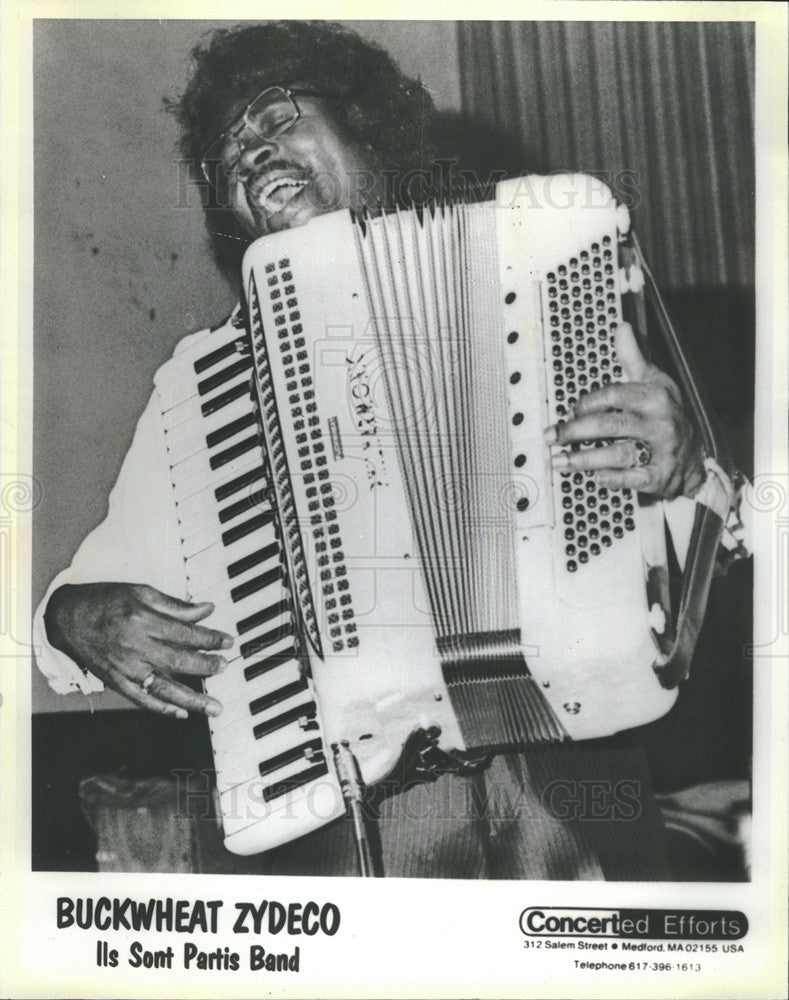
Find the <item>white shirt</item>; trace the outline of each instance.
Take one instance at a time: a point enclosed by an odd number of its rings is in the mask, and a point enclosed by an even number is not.
[[[152,396],[138,422],[134,437],[109,498],[107,516],[83,541],[69,567],[54,578],[35,614],[33,624],[33,641],[38,651],[38,666],[55,692],[62,694],[78,691],[88,694],[102,691],[105,687],[99,679],[85,672],[71,659],[48,642],[43,617],[51,594],[62,585],[105,581],[148,584],[173,597],[187,599],[187,582],[172,494],[164,435],[161,426],[161,415]],[[203,331],[183,339],[176,348],[176,354],[193,340],[206,335]]]

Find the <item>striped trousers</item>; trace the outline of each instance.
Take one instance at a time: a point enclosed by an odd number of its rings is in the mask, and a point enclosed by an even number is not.
[[[662,818],[653,798],[648,770],[641,749],[598,743],[550,746],[496,756],[486,770],[468,778],[450,774],[381,800],[369,809],[371,827],[385,876],[425,878],[607,880],[647,881],[669,879]],[[343,818],[314,833],[254,859],[254,870],[263,875],[357,875],[351,823]]]

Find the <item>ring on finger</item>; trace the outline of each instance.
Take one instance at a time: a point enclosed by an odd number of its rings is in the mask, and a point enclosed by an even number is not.
[[[646,467],[652,462],[652,451],[649,445],[641,440],[637,440],[635,443],[635,458],[634,467]]]
[[[147,675],[141,683],[141,688],[147,692],[153,683],[156,678],[156,674],[152,672]]]

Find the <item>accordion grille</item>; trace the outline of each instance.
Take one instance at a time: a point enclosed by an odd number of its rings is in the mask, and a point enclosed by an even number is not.
[[[519,643],[517,577],[513,545],[514,513],[529,495],[510,474],[510,446],[506,431],[507,391],[502,345],[497,258],[489,249],[497,243],[494,204],[489,203],[442,205],[422,214],[397,212],[360,223],[355,232],[385,377],[399,455],[447,688],[467,746],[521,746],[528,743],[562,739],[566,735],[529,671]]]
[[[512,548],[513,496],[507,441],[500,414],[506,410],[506,387],[501,378],[502,360],[493,345],[502,339],[473,336],[474,331],[500,325],[497,275],[487,273],[496,266],[489,249],[495,242],[495,216],[490,204],[440,206],[420,218],[414,213],[393,213],[357,226],[357,238],[386,382],[403,477],[421,557],[437,638],[504,631],[518,628],[515,562]],[[458,275],[475,274],[477,281],[456,280]]]

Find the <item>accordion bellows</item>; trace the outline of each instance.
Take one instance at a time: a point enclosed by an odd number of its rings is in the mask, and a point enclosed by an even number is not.
[[[238,637],[228,669],[205,685],[225,708],[210,724],[227,847],[241,854],[264,850],[320,826],[344,811],[331,764],[330,744],[347,741],[368,784],[387,776],[412,732],[437,729],[439,746],[453,752],[520,747],[542,741],[603,736],[651,721],[670,709],[677,692],[663,688],[654,672],[664,612],[646,582],[665,562],[662,515],[628,490],[602,489],[592,475],[554,472],[542,429],[568,415],[581,394],[623,377],[614,348],[626,288],[618,254],[628,219],[601,182],[578,174],[504,181],[487,199],[466,199],[373,216],[341,212],[316,218],[304,227],[260,239],[247,251],[243,269],[251,340],[206,338],[175,358],[157,381],[191,598],[217,604],[212,623]]]

